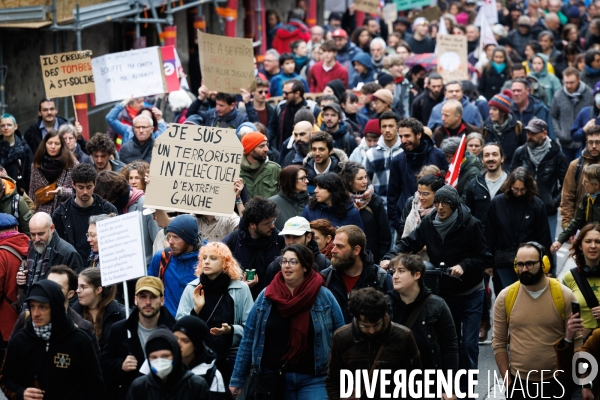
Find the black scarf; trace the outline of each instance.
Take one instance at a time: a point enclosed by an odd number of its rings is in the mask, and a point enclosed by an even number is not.
[[[231,279],[227,274],[223,272],[217,277],[213,280],[210,280],[207,275],[201,273],[200,279],[200,283],[202,284],[205,295],[215,295],[219,296],[224,293],[228,292],[228,288],[231,281]],[[208,303],[205,304],[208,305]]]
[[[62,173],[64,168],[63,164],[61,160],[56,158],[53,158],[44,154],[41,165],[39,169],[42,174],[49,184],[57,181]]]
[[[153,147],[154,140],[153,140],[151,136],[144,144],[141,144],[138,139],[134,136],[132,140],[137,144],[140,155],[140,157],[143,161],[145,159],[149,151],[151,152]]]
[[[228,291],[229,284],[231,283],[231,278],[224,272],[212,281],[204,274],[200,275],[200,281],[204,292],[205,300],[205,304],[198,315],[207,325],[210,328],[221,328],[223,323],[233,326],[234,322],[235,308],[234,302]],[[220,355],[224,355],[231,346],[233,339],[233,334],[216,336],[210,334],[205,340],[208,346]]]

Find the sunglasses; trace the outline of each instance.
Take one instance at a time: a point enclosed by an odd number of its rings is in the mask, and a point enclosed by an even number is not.
[[[256,93],[263,95],[268,93],[268,90],[257,90]]]

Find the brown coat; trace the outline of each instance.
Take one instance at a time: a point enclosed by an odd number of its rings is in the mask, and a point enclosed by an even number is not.
[[[360,332],[354,318],[353,322],[340,328],[334,333],[331,348],[326,384],[329,399],[340,399],[340,370],[347,369],[354,371],[362,369],[370,371],[381,346],[385,346],[375,369],[406,370],[407,377],[412,369],[421,369],[421,362],[418,348],[412,333],[409,329],[401,325],[391,322],[384,332],[374,337],[369,337]],[[375,392],[375,399],[379,399],[380,390],[378,386]],[[364,396],[364,384],[360,385]]]
[[[437,127],[433,132],[432,138],[436,145],[440,149],[442,141],[446,138],[451,137],[448,131],[442,126]],[[462,120],[462,122],[465,126],[463,130],[459,132],[456,136],[460,137],[463,133],[468,136],[470,133],[475,132],[481,133],[481,131],[477,126],[471,125],[467,123]]]
[[[580,181],[583,179],[583,168],[587,165],[600,162],[600,156],[595,158],[590,155],[587,149],[584,149],[582,156],[584,161],[578,178],[579,182],[575,182],[575,178],[577,166],[579,159],[572,160],[568,168],[563,182],[560,209],[562,221],[561,222],[562,228],[565,229],[569,224],[571,220],[575,217],[575,213],[577,208],[583,199],[585,192],[584,188]]]

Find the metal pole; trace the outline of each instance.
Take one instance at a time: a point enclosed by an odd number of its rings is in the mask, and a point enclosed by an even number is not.
[[[5,90],[5,85],[7,69],[4,65],[3,54],[3,49],[2,38],[0,35],[0,106],[1,114],[6,113],[7,105],[6,107]]]

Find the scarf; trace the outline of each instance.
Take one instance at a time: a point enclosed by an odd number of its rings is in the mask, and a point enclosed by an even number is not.
[[[563,91],[568,98],[570,99],[573,104],[577,104],[579,102],[580,98],[584,91],[586,87],[585,83],[581,81],[578,88],[574,93],[570,93],[566,88],[567,87],[563,86]]]
[[[550,150],[551,142],[550,138],[547,135],[545,142],[541,145],[533,149],[528,146],[527,147],[528,152],[531,160],[537,168],[542,160],[548,152]]]
[[[308,349],[308,333],[311,315],[310,310],[316,299],[321,287],[324,286],[323,278],[313,270],[310,270],[309,274],[295,290],[293,296],[286,285],[282,273],[278,272],[269,286],[267,286],[265,293],[265,297],[273,303],[278,309],[283,318],[291,317],[289,349],[282,358],[285,362],[296,363]]]
[[[43,254],[38,253],[35,249],[31,249],[35,257],[27,259],[27,267],[28,271],[27,276],[27,287],[30,288],[32,284],[37,282],[42,279],[46,276],[46,272],[49,267],[49,259],[52,251],[52,247],[53,243],[51,238],[46,249]],[[33,246],[33,242],[30,242],[30,246]]]
[[[368,188],[361,194],[351,194],[354,205],[357,209],[361,210],[366,207],[369,203],[374,192],[373,184],[369,184]]]
[[[46,341],[49,341],[51,336],[52,323],[51,322],[46,325],[41,327],[37,327],[34,323],[33,326],[34,331],[38,337]]]
[[[446,237],[451,230],[454,226],[458,218],[458,210],[454,210],[453,212],[446,220],[442,221],[436,213],[435,219],[432,222],[437,231],[441,237],[443,243]]]
[[[321,251],[320,250],[321,254],[325,255],[327,259],[331,260],[332,254],[332,250],[334,246],[334,242],[332,241],[330,241]]]
[[[135,188],[130,188],[131,192],[131,196],[129,197],[127,202],[124,208],[123,207],[123,212],[124,214],[128,212],[129,207],[132,205],[142,197],[145,193],[142,191]]]
[[[309,58],[308,55],[303,57],[298,56],[294,54],[292,54],[294,60],[296,65],[296,70],[300,70],[308,61]]]
[[[63,171],[64,166],[61,160],[56,158],[52,158],[46,154],[43,157],[41,165],[39,169],[42,174],[49,184],[57,181]]]
[[[586,222],[592,222],[590,221],[589,220],[589,213],[593,206],[596,198],[600,192],[595,192],[597,193],[589,194],[588,195],[586,209]]]
[[[243,155],[241,165],[241,169],[249,173],[252,178],[254,179],[261,173],[264,168],[266,164],[266,162],[260,162],[252,164],[249,162],[246,155]]]
[[[500,64],[498,64],[492,61],[491,64],[491,66],[495,69],[498,74],[501,74],[506,68],[506,64],[505,62]]]
[[[216,294],[220,295],[226,293],[231,282],[231,278],[224,272],[223,272],[213,280],[209,279],[209,277],[203,273],[199,277],[205,294]]]
[[[585,74],[592,76],[600,75],[600,69],[596,69],[592,68],[587,65],[585,65],[585,69],[584,70]]]
[[[501,124],[499,124],[496,122],[492,122],[492,127],[494,131],[495,131],[497,135],[502,136],[503,132],[509,125],[511,123],[513,118],[511,114],[507,114],[505,121]]]
[[[125,109],[128,115],[131,119],[131,122],[137,116],[139,111],[137,110],[136,110],[130,106],[126,106]],[[123,122],[122,120],[121,122]]]
[[[90,255],[88,258],[88,265],[91,267],[100,268],[99,255],[99,253],[94,253],[91,249],[90,251]]]
[[[16,231],[6,231],[8,232],[1,233],[0,236],[0,242],[6,239],[20,234],[20,232]]]

